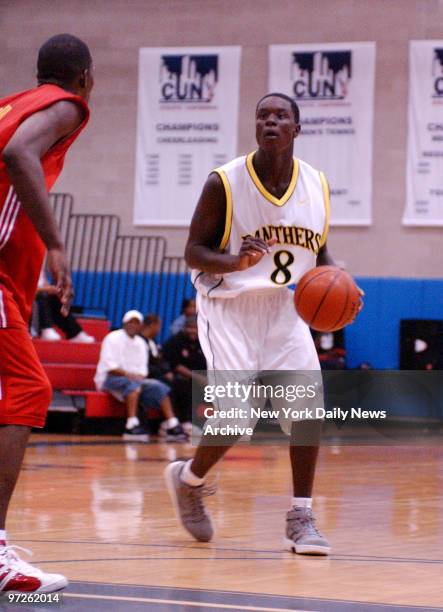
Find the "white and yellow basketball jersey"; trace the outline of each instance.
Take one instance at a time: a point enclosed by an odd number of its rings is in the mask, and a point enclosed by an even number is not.
[[[259,237],[266,241],[275,237],[278,241],[269,254],[264,256],[258,264],[244,271],[214,275],[195,270],[192,276],[195,287],[203,295],[216,298],[232,298],[243,293],[282,288],[296,282],[308,270],[315,267],[318,251],[326,241],[329,223],[329,189],[325,176],[305,162],[294,158],[292,178],[286,192],[279,200],[264,187],[256,173],[252,161],[254,152],[246,156],[239,157],[215,170],[222,179],[226,196],[226,217],[224,234],[219,248],[233,254],[237,254],[246,235]]]

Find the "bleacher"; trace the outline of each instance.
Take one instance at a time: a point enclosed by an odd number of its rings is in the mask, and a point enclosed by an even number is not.
[[[82,214],[74,213],[74,202],[71,194],[51,194],[50,198],[70,263],[75,290],[74,307],[81,308],[84,314],[103,317],[109,321],[112,328],[120,327],[122,314],[131,307],[143,313],[153,312],[159,315],[163,322],[163,332],[167,333],[171,322],[178,314],[183,299],[193,297],[195,293],[184,258],[166,255],[167,241],[163,236],[126,235],[120,234],[120,220],[116,215]]]
[[[99,356],[101,340],[111,329],[120,327],[122,314],[129,308],[136,308],[143,313],[154,312],[162,318],[164,335],[179,311],[183,298],[194,297],[194,290],[191,284],[184,259],[180,257],[170,257],[166,255],[166,239],[158,236],[125,236],[120,233],[120,220],[116,215],[75,214],[73,198],[70,194],[51,194],[50,199],[59,225],[70,263],[75,293],[73,308],[83,314],[78,320],[85,331],[96,338],[96,342],[91,344],[74,343],[66,340],[51,342],[35,339],[34,344],[40,359],[53,387],[55,398],[50,408],[51,412],[74,413],[77,417],[75,429],[81,429],[78,424],[88,419],[124,418],[126,414],[125,406],[106,393],[96,391],[93,380]]]
[[[50,412],[73,413],[76,418],[72,423],[66,419],[66,426],[77,430],[82,429],[85,419],[98,418],[124,418],[126,414],[125,406],[106,393],[96,391],[93,379],[100,352],[101,341],[110,329],[109,321],[103,319],[79,318],[79,322],[87,333],[92,335],[96,338],[96,342],[90,344],[76,343],[66,340],[51,342],[41,340],[37,338],[33,341],[38,355],[52,385],[56,399],[51,405]]]

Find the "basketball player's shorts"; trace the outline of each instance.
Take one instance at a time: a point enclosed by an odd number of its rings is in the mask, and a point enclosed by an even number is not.
[[[286,288],[266,291],[245,293],[233,298],[212,298],[198,294],[197,303],[199,340],[207,362],[209,382],[222,385],[235,379],[241,384],[252,384],[255,390],[257,382],[283,387],[288,392],[281,398],[274,397],[271,402],[274,408],[279,410],[280,424],[284,432],[289,434],[293,420],[303,420],[303,409],[298,410],[295,406],[322,407],[320,364],[312,336],[308,326],[299,316],[295,310],[292,291]],[[311,383],[321,390],[310,398],[294,398],[291,393],[298,384],[307,387]],[[232,407],[230,400],[217,401],[222,409]],[[248,401],[259,405],[263,397],[254,398],[252,392]],[[285,406],[294,408],[289,416],[285,416],[282,410]],[[256,420],[248,417],[249,426],[255,426]]]
[[[40,362],[30,336],[28,329],[10,292],[0,284],[0,425],[20,425],[32,427],[43,427],[52,394],[52,388]]]

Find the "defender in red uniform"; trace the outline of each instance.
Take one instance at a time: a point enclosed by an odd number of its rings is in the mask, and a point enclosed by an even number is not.
[[[58,574],[48,574],[22,561],[6,542],[5,522],[8,505],[18,477],[31,427],[43,427],[51,395],[51,386],[38,359],[28,332],[28,322],[43,260],[47,250],[49,269],[58,291],[64,314],[68,313],[72,296],[72,286],[64,249],[48,199],[48,193],[62,170],[66,152],[85,126],[89,117],[87,102],[93,84],[91,55],[86,44],[72,35],[62,34],[51,38],[41,47],[38,57],[38,87],[0,99],[0,591],[52,592],[67,586],[67,578]]]

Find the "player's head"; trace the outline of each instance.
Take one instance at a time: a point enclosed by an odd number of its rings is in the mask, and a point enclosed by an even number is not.
[[[299,109],[295,101],[290,97],[282,93],[275,92],[264,95],[258,102],[256,108],[256,135],[257,141],[260,147],[266,149],[280,150],[287,148],[292,148],[294,138],[297,137],[300,131],[300,116]]]
[[[299,108],[297,104],[294,99],[287,95],[283,93],[278,92],[274,92],[264,95],[258,102],[256,108],[256,114],[259,107],[263,100],[270,97],[277,97],[287,101],[290,104],[292,111],[295,123],[299,125],[300,119],[300,113]]]
[[[52,37],[45,42],[39,50],[37,64],[37,77],[39,85],[49,83],[58,85],[75,93],[87,100],[94,83],[93,74],[92,58],[88,47],[81,39],[69,34],[60,34]]]

